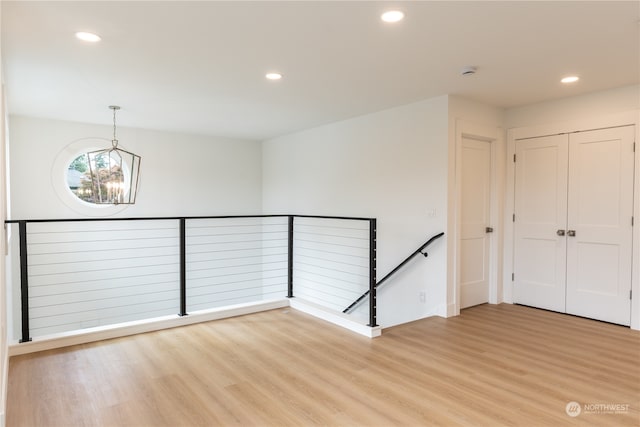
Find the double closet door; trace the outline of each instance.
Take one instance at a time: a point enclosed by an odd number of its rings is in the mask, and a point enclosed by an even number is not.
[[[630,298],[632,263],[633,184],[634,178],[634,126],[613,128],[526,139],[516,141],[515,186],[514,298],[517,303],[591,318],[624,325],[630,325]]]

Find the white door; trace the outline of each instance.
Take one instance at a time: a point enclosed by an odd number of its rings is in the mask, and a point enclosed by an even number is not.
[[[630,325],[630,297],[632,262],[632,235],[634,156],[634,126],[623,127],[528,139],[516,141],[515,195],[514,302],[625,325]]]
[[[491,181],[491,146],[489,142],[463,137],[461,155],[461,188],[462,192],[461,203],[461,236],[460,247],[461,252],[460,307],[464,308],[488,302],[489,298],[489,265],[490,234],[486,232],[490,225]]]
[[[568,225],[567,248],[567,286],[566,309],[568,313],[625,325],[630,325],[630,297],[632,262],[632,228],[634,161],[633,143],[634,139],[634,126],[608,129],[571,134],[569,139]]]
[[[566,238],[560,235],[566,231],[568,140],[567,134],[516,141],[515,187],[514,298],[516,303],[557,311],[565,312],[566,266]]]

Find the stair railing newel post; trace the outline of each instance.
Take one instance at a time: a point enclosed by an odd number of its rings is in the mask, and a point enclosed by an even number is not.
[[[293,298],[293,262],[294,230],[294,216],[290,215],[288,217],[288,250],[287,257],[288,255],[287,268],[288,285],[287,288],[287,298]]]
[[[29,313],[29,301],[28,290],[29,292],[28,279],[27,240],[27,221],[22,220],[18,222],[19,230],[19,247],[20,269],[21,293],[21,321],[22,337],[19,341],[20,343],[32,341],[30,336]]]
[[[376,274],[376,253],[377,249],[376,247],[377,219],[370,219],[369,222],[369,297],[369,322],[368,326],[373,327],[377,327],[377,300],[376,285],[377,281]]]
[[[179,235],[180,247],[179,251],[180,255],[180,307],[179,316],[187,316],[186,301],[186,218],[179,218]]]

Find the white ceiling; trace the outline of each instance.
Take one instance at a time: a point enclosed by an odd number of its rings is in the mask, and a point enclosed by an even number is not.
[[[494,106],[506,108],[632,84],[640,83],[640,1],[496,2],[384,2],[372,1],[270,2],[191,2],[179,1],[39,2],[6,0],[1,2],[3,66],[9,113],[82,122],[110,124],[109,104],[122,105],[118,125],[163,130],[254,139],[264,139],[444,94],[456,94]],[[379,20],[380,12],[396,7],[406,13],[405,21],[391,25]],[[74,32],[83,30],[98,33],[103,40],[94,46],[74,39]],[[578,73],[581,82],[568,87],[559,83],[560,77]],[[479,67],[475,76],[462,77],[458,72],[465,64]],[[264,74],[274,69],[285,75],[279,82],[266,81]]]

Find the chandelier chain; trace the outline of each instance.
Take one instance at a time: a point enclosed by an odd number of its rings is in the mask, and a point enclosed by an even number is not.
[[[113,110],[113,135],[112,144],[113,148],[117,148],[118,144],[118,141],[116,135],[116,111],[120,109],[120,107],[118,106],[109,106],[109,108]]]

